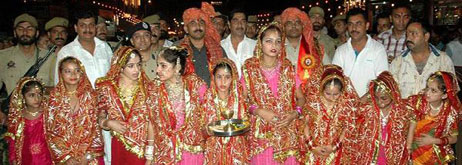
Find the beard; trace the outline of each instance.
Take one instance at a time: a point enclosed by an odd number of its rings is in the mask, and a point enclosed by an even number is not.
[[[160,36],[159,39],[161,40],[165,40],[169,38],[168,32],[164,30],[161,30]]]
[[[24,45],[31,45],[36,42],[37,38],[36,39],[35,35],[31,37],[23,35],[16,38],[16,40],[17,40],[19,44]]]
[[[316,31],[322,30],[323,27],[320,25],[313,25],[313,30]]]

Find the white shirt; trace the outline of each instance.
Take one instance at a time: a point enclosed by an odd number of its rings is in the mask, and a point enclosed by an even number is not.
[[[55,78],[55,85],[59,81],[58,72],[59,62],[64,58],[68,56],[72,56],[76,58],[81,61],[85,68],[86,73],[93,87],[94,87],[96,79],[105,76],[108,71],[110,67],[110,63],[112,56],[112,51],[109,45],[95,37],[94,39],[95,43],[95,49],[93,55],[89,52],[83,48],[78,40],[78,36],[72,42],[66,45],[60,50],[58,54],[56,67]]]
[[[246,59],[253,57],[254,51],[256,45],[256,41],[252,39],[248,38],[244,35],[244,39],[239,43],[237,49],[237,53],[234,49],[231,40],[231,35],[227,35],[229,36],[227,37],[221,41],[221,45],[229,59],[231,59],[236,65],[238,72],[240,78],[242,74],[241,72],[241,68],[244,63]]]
[[[426,81],[430,75],[437,71],[443,71],[450,72],[454,74],[454,67],[452,62],[450,58],[445,53],[438,50],[432,45],[430,45],[431,54],[428,58],[424,68],[421,75],[418,72],[415,64],[410,50],[406,50],[402,55],[395,58],[392,62],[390,66],[390,70],[394,78],[399,85],[400,90],[402,98],[406,98],[412,95],[418,94],[420,91],[426,87]]]
[[[60,61],[66,57],[71,56],[76,58],[81,61],[85,68],[85,71],[90,82],[94,89],[96,79],[105,76],[108,71],[109,71],[111,62],[112,55],[112,51],[110,47],[106,42],[102,41],[95,37],[94,38],[95,43],[95,47],[93,55],[82,47],[79,41],[78,42],[78,35],[72,42],[64,46],[58,53],[55,76],[55,84],[57,84],[59,79],[58,74],[58,67]],[[104,142],[104,152],[105,150],[104,160],[106,165],[111,165],[111,136],[109,131],[102,131]]]
[[[385,49],[382,44],[373,39],[367,34],[367,42],[365,46],[360,53],[356,57],[355,51],[352,46],[351,42],[351,38],[344,44],[337,48],[334,58],[332,63],[338,65],[343,68],[344,74],[351,79],[353,85],[358,95],[362,96],[367,93],[367,87],[369,82],[374,79],[382,72],[388,70],[388,66],[387,55]]]
[[[462,66],[462,44],[459,40],[459,38],[448,43],[446,47],[446,52],[449,57],[451,57],[452,60],[455,66]]]

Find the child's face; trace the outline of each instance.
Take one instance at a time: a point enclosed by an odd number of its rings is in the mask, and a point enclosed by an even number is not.
[[[434,80],[430,80],[428,81],[427,82],[427,88],[425,92],[426,98],[427,96],[427,101],[430,103],[441,101],[446,98],[446,94],[442,91],[440,90],[438,81]]]
[[[38,87],[34,87],[24,94],[25,103],[27,107],[34,108],[39,108],[42,100],[42,92]]]
[[[384,91],[380,91],[376,93],[375,96],[377,104],[380,109],[386,109],[392,105],[393,101],[389,94]]]

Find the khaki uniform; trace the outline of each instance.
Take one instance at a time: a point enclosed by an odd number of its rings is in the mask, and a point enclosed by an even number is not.
[[[18,45],[17,46],[11,47],[0,51],[0,79],[5,83],[7,91],[10,94],[14,89],[19,79],[23,77],[30,67],[35,64],[39,57],[44,57],[48,51],[41,49],[36,49],[33,57],[26,57],[20,49]],[[55,61],[53,64],[52,60],[56,61],[56,55],[51,55],[43,65],[37,75],[37,76],[45,86],[53,86],[54,75]]]
[[[147,61],[143,62],[142,66],[143,68],[143,69],[150,80],[153,80],[157,75],[156,76],[157,59],[158,58],[161,51],[165,49],[165,48],[162,47],[154,51],[152,51],[151,55]]]
[[[320,33],[319,37],[317,39],[319,43],[324,49],[325,55],[326,53],[329,57],[332,62],[335,52],[335,48],[336,44],[335,40],[328,35],[323,33]]]

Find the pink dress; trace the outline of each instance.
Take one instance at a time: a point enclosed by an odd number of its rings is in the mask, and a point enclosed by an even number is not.
[[[177,164],[182,165],[203,165],[204,163],[205,158],[203,153],[197,154],[193,154],[189,152],[183,150],[182,154],[182,158],[180,162]],[[177,130],[181,128],[181,127],[184,123],[185,117],[185,111],[184,111],[186,103],[185,103],[184,99],[180,99],[182,100],[177,100],[173,101],[173,108],[175,113],[176,119],[176,128]],[[204,85],[199,89],[199,93],[200,99],[199,97],[200,102],[202,102],[204,94],[205,94],[207,87],[208,86]]]
[[[52,164],[50,152],[47,145],[45,137],[43,118],[43,115],[42,115],[36,119],[32,120],[24,119],[25,125],[24,132],[23,145],[21,154],[22,158],[22,165],[48,165]],[[15,141],[11,140],[9,144],[9,150],[10,154],[9,156],[10,160],[15,160],[16,156],[15,145]]]
[[[387,159],[385,149],[384,147],[380,145],[379,150],[379,154],[377,160],[377,165],[386,165],[387,163]],[[386,124],[384,128],[382,125],[382,134],[381,132],[382,136],[381,139],[386,141],[388,138],[388,133],[389,135],[388,129],[390,126],[390,125],[388,122],[387,125]]]
[[[276,98],[278,97],[278,83],[279,81],[281,64],[279,62],[278,65],[272,70],[266,70],[262,69],[263,72],[262,72],[266,79],[271,90],[271,91]],[[273,159],[273,154],[274,152],[272,147],[268,147],[261,153],[251,158],[251,164],[254,165],[277,165],[280,164]],[[284,165],[295,165],[299,164],[294,156],[290,157],[285,160]],[[296,85],[297,89],[299,87],[301,82],[297,75],[296,77]]]

